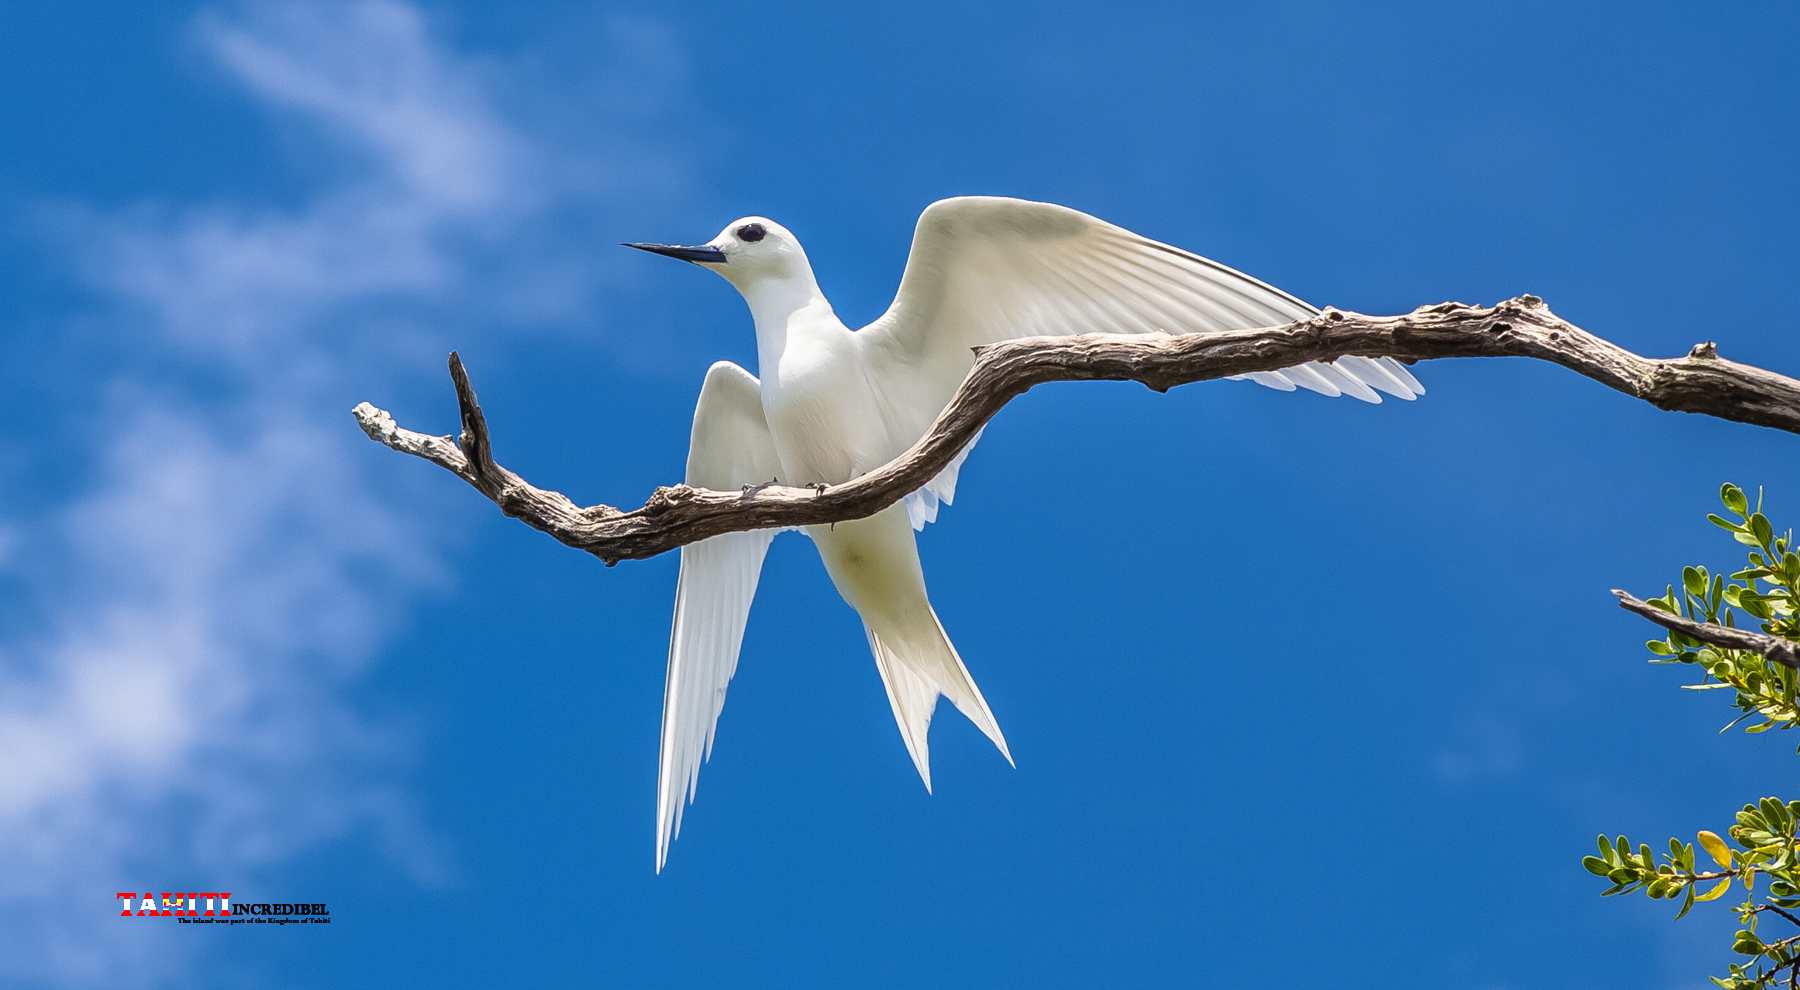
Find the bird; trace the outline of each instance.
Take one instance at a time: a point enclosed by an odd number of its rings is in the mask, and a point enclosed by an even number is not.
[[[974,348],[1009,338],[1101,332],[1205,333],[1280,325],[1316,315],[1319,309],[1249,275],[1062,205],[1002,197],[966,196],[934,201],[920,215],[896,298],[876,321],[852,331],[835,315],[795,234],[764,216],[740,217],[705,244],[626,243],[622,245],[689,262],[723,276],[746,300],[756,331],[758,375],[726,360],[710,365],[693,418],[685,477],[687,485],[727,491],[772,482],[793,486],[841,484],[889,463],[924,434],[974,365]],[[903,742],[929,794],[931,781],[927,734],[939,696],[946,698],[1013,762],[999,723],[930,604],[914,536],[953,501],[960,470],[979,434],[932,481],[888,508],[862,519],[806,528],[840,596],[858,613]],[[656,871],[661,873],[712,746],[766,553],[777,532],[768,529],[720,535],[682,547],[666,676],[657,791]],[[1236,377],[1285,391],[1298,389],[1380,403],[1380,391],[1408,401],[1426,391],[1405,366],[1390,358],[1347,357]]]

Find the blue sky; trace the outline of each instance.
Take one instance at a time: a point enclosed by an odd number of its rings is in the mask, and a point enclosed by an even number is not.
[[[1791,740],[1717,733],[1727,710],[1642,661],[1643,624],[1611,606],[1610,586],[1655,593],[1687,562],[1730,563],[1735,549],[1702,521],[1721,480],[1766,487],[1776,521],[1800,519],[1800,479],[1784,434],[1657,411],[1548,365],[1467,361],[1421,365],[1425,399],[1373,407],[1220,382],[1155,395],[1135,385],[1047,385],[990,424],[950,510],[920,540],[934,603],[1008,735],[1017,769],[949,709],[933,728],[935,796],[925,794],[903,750],[856,622],[799,536],[775,542],[700,795],[662,876],[652,874],[656,745],[674,558],[604,568],[501,515],[445,473],[367,442],[347,412],[366,398],[420,430],[455,426],[443,355],[457,348],[474,373],[504,463],[579,500],[631,504],[679,475],[701,373],[720,357],[755,367],[749,316],[725,282],[615,243],[703,240],[739,214],[771,215],[803,238],[840,316],[857,326],[892,297],[918,211],[937,197],[984,192],[1058,201],[1237,266],[1314,302],[1375,313],[1537,292],[1561,315],[1643,354],[1672,355],[1712,338],[1731,359],[1800,369],[1790,298],[1799,251],[1794,11],[1774,4],[1055,5],[413,4],[346,4],[14,3],[0,14],[0,324],[11,359],[0,365],[0,911],[0,975],[24,987],[214,983],[274,987],[433,985],[1009,986],[1682,987],[1722,968],[1731,918],[1718,904],[1672,926],[1667,905],[1602,901],[1577,862],[1602,828],[1655,839],[1723,826],[1741,801],[1792,790]],[[331,904],[333,925],[269,932],[122,921],[114,892],[174,887]]]

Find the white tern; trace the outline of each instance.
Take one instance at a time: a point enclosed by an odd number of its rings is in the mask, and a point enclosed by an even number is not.
[[[715,363],[706,375],[694,416],[685,482],[721,491],[776,481],[786,485],[841,484],[886,464],[922,437],[972,367],[975,346],[1015,337],[1105,332],[1203,333],[1278,325],[1315,315],[1318,309],[1253,277],[1066,207],[998,197],[959,197],[933,203],[921,214],[896,299],[881,317],[857,332],[842,324],[816,282],[805,252],[789,230],[763,217],[740,218],[705,245],[627,244],[706,267],[727,279],[744,297],[754,318],[760,378],[729,362]],[[1012,761],[999,725],[929,603],[913,534],[951,502],[967,447],[931,483],[873,517],[807,528],[839,593],[859,613],[903,740],[928,791],[931,785],[926,734],[939,696],[946,697]],[[713,740],[765,556],[774,530],[724,534],[682,548],[667,672],[659,765],[656,866],[660,873]],[[1376,389],[1409,401],[1425,390],[1404,366],[1389,358],[1346,358],[1239,377],[1289,392],[1297,387],[1379,403]]]

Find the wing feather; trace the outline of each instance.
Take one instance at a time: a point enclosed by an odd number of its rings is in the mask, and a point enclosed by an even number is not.
[[[971,348],[1019,336],[1112,332],[1206,333],[1278,325],[1315,315],[1318,310],[1288,293],[1221,264],[1062,206],[996,197],[962,197],[933,203],[920,217],[900,290],[887,312],[856,335],[868,351],[872,382],[895,456],[924,434],[974,363]],[[1408,400],[1425,392],[1415,377],[1394,359],[1343,358],[1329,364],[1313,362],[1280,371],[1234,376],[1285,391],[1301,387],[1329,396],[1348,395],[1369,402],[1381,402],[1378,390]],[[950,504],[964,451],[954,466],[907,501],[915,528],[935,518],[939,503]]]
[[[770,529],[721,535],[682,548],[667,670],[659,763],[656,862],[658,873],[666,862],[669,845],[679,833],[684,806],[695,796],[699,767],[710,756],[728,684],[733,675],[763,559],[775,532]],[[696,410],[685,479],[688,484],[723,491],[778,479],[780,467],[761,407],[758,379],[734,364],[720,361],[709,369]]]

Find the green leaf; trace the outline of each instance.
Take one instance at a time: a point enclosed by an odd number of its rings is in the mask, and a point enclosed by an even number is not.
[[[1748,504],[1743,492],[1737,485],[1726,483],[1720,488],[1720,498],[1723,505],[1729,510],[1741,516],[1747,515]]]
[[[1771,797],[1766,797],[1758,800],[1758,807],[1763,817],[1772,827],[1771,832],[1782,830],[1786,807],[1777,800]]]
[[[1690,566],[1683,568],[1682,577],[1685,590],[1696,598],[1703,598],[1707,595],[1709,582],[1703,569]]]
[[[1691,908],[1695,902],[1696,898],[1694,885],[1691,883],[1686,886],[1685,898],[1683,905],[1674,920],[1679,921]]]
[[[1589,872],[1599,876],[1605,877],[1609,875],[1612,869],[1611,864],[1597,856],[1588,856],[1583,858],[1582,864]]]
[[[1664,640],[1646,641],[1646,648],[1653,653],[1662,656],[1673,656],[1677,651]]]
[[[1760,511],[1750,517],[1748,525],[1751,534],[1756,540],[1759,546],[1768,547],[1773,539],[1772,527],[1767,519]]]
[[[1732,877],[1725,877],[1704,894],[1697,896],[1693,899],[1700,901],[1709,901],[1714,900],[1725,894],[1732,882]]]

